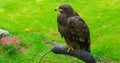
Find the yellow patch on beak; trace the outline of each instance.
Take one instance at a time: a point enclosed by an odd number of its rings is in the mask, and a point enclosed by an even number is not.
[[[60,11],[64,11],[61,9],[57,10]]]
[[[54,10],[56,11],[60,11],[58,12],[64,11],[58,7]]]

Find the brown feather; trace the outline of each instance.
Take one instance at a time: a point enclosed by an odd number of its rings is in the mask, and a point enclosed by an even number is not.
[[[89,29],[87,25],[81,17],[75,12],[74,11],[70,5],[64,4],[66,5],[62,5],[58,7],[64,11],[61,11],[57,18],[58,26],[58,30],[63,38],[64,38],[67,44],[71,46],[75,49],[80,49],[78,48],[83,49],[84,49],[89,52],[90,52],[90,34]]]

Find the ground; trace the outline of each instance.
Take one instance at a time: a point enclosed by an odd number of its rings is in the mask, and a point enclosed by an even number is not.
[[[59,14],[53,10],[60,5],[66,3],[72,5],[72,6],[76,12],[77,11],[80,15],[86,22],[90,28],[91,34],[91,52],[97,61],[97,63],[102,63],[100,62],[107,63],[120,63],[120,39],[119,40],[120,34],[120,9],[120,3],[119,5],[120,0],[90,0],[92,1],[82,0],[57,0],[0,0],[0,28],[7,30],[11,33],[11,35],[21,39],[24,45],[29,45],[26,47],[22,49],[20,53],[10,55],[5,51],[1,51],[0,56],[0,63],[37,63],[42,55],[44,53],[48,50],[54,45],[52,44],[65,44],[64,40],[60,36],[59,32],[57,31],[57,27],[56,16]],[[43,59],[42,63],[76,63],[81,62],[81,61],[75,58],[68,56],[60,55],[56,55],[52,53],[50,53]],[[0,50],[2,47],[3,46],[0,46]]]

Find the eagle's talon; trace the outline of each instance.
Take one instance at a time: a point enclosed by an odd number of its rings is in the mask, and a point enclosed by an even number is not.
[[[70,52],[70,50],[74,50],[73,47],[69,46],[68,45],[67,49],[68,47],[67,52]]]

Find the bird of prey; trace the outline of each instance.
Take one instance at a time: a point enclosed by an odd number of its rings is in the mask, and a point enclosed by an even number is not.
[[[63,4],[65,5],[61,5],[55,9],[55,11],[59,11],[60,13],[57,18],[58,28],[58,30],[63,38],[64,38],[66,43],[67,43],[67,49],[68,47],[67,52],[69,52],[72,50],[77,49],[82,49],[87,51],[90,52],[90,33],[89,28],[85,22],[78,14],[78,13],[75,12],[72,7],[68,4]]]

